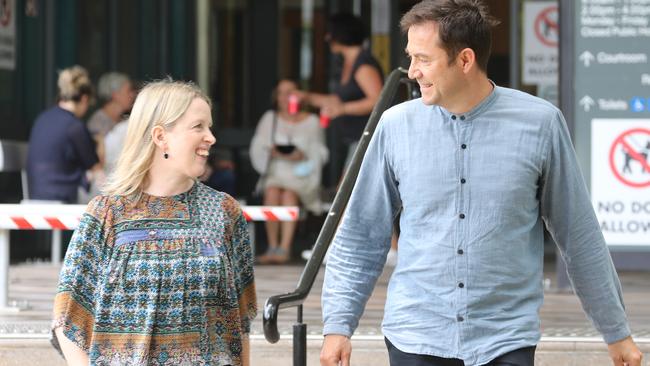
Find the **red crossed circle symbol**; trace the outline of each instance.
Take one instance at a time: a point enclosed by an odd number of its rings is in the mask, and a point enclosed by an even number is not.
[[[641,188],[650,186],[650,164],[647,159],[647,156],[642,155],[638,150],[638,149],[629,144],[625,139],[629,137],[633,134],[640,134],[647,135],[650,142],[650,130],[643,128],[635,128],[626,131],[616,138],[610,149],[609,156],[609,164],[616,178],[626,185],[637,188]],[[619,146],[634,160],[641,164],[642,169],[646,172],[648,172],[648,181],[635,182],[623,176],[622,172],[619,172],[619,170],[614,159],[616,150]]]
[[[545,45],[550,47],[554,47],[558,46],[559,29],[558,22],[558,10],[557,6],[552,6],[545,9],[535,18],[534,25],[535,34],[539,41]],[[554,14],[554,16],[550,15]]]

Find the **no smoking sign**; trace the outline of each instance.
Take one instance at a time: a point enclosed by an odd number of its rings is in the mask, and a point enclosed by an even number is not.
[[[650,129],[642,128],[634,128],[625,131],[615,139],[610,149],[609,156],[609,165],[615,177],[624,184],[631,187],[641,188],[650,186]]]

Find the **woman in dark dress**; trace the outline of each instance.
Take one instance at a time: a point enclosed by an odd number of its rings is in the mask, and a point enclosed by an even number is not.
[[[326,38],[332,53],[341,56],[342,60],[341,75],[331,94],[323,94],[307,92],[299,93],[303,101],[313,106],[321,109],[321,113],[331,120],[332,135],[331,150],[333,168],[331,172],[335,172],[337,180],[343,169],[343,161],[348,162],[364,129],[371,112],[379,97],[383,86],[383,77],[382,70],[378,62],[364,46],[364,42],[367,36],[364,24],[360,19],[350,14],[340,13],[331,16],[328,20]]]

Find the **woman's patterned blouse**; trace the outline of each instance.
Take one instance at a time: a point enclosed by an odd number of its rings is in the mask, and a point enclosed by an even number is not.
[[[60,275],[57,294],[55,298],[53,328],[63,327],[65,336],[88,353],[91,365],[241,365],[242,334],[248,333],[257,309],[254,283],[252,253],[245,219],[236,200],[224,193],[216,191],[200,183],[196,183],[188,192],[169,197],[156,197],[142,193],[138,200],[121,196],[98,196],[90,202],[71,240]],[[53,343],[58,349],[58,342],[54,334]]]

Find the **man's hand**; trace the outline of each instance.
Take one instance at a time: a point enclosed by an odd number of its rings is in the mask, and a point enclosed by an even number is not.
[[[352,349],[350,339],[346,336],[334,334],[330,334],[325,337],[320,356],[320,362],[321,366],[339,366],[339,360],[340,362],[340,366],[350,366],[350,358]]]
[[[643,355],[631,337],[628,337],[624,339],[608,345],[609,353],[613,361],[614,366],[641,366],[641,362]],[[322,354],[321,359],[322,361]]]

